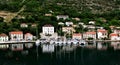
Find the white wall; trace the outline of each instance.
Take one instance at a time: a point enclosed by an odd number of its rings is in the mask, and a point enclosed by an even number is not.
[[[3,36],[5,37],[0,37],[0,41],[5,42],[3,41],[8,41],[8,36]]]
[[[54,34],[54,27],[43,27],[43,28],[42,31],[43,29],[43,34]]]

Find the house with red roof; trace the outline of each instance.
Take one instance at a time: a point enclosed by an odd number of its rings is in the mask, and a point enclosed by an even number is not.
[[[4,42],[9,40],[7,35],[3,33],[1,34],[0,35],[0,42]]]
[[[10,40],[14,41],[18,41],[23,40],[23,32],[21,31],[11,31],[10,33],[9,31]]]
[[[72,35],[72,39],[82,39],[82,34],[78,33],[73,33]]]
[[[30,33],[26,33],[24,36],[24,38],[26,41],[31,40],[33,40],[33,35]]]
[[[109,36],[110,40],[118,40],[118,34],[116,33],[111,33]]]
[[[96,32],[94,31],[91,31],[83,33],[83,39],[86,39],[91,38],[96,39]]]
[[[98,29],[97,31],[97,35],[98,39],[107,38],[108,38],[108,31],[104,29]]]

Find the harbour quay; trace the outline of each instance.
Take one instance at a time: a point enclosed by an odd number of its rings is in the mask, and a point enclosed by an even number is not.
[[[14,51],[20,51],[25,49],[28,48],[28,49],[34,47],[45,45],[49,45],[60,46],[68,46],[66,45],[77,46],[75,47],[79,46],[89,48],[91,48],[104,49],[102,48],[107,49],[109,47],[113,47],[113,49],[117,49],[115,50],[120,49],[120,41],[116,40],[112,41],[114,40],[80,40],[82,41],[78,40],[78,41],[73,40],[69,40],[63,41],[65,40],[61,41],[63,40],[48,40],[50,41],[46,40],[38,40],[36,41],[14,41],[0,42],[0,49],[8,49]]]

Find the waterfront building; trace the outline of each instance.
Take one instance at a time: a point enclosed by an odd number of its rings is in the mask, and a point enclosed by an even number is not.
[[[21,31],[11,31],[13,32],[9,32],[10,40],[14,41],[18,41],[23,40],[23,32]]]
[[[55,31],[54,33],[54,26],[53,26],[49,24],[45,25],[42,27],[42,33],[40,33],[40,37],[42,38],[49,39],[53,38],[51,39],[57,39],[58,35]]]
[[[104,29],[98,29],[97,31],[97,35],[98,39],[107,38],[108,38],[108,31]]]
[[[111,40],[118,40],[118,34],[116,33],[112,33],[109,35],[110,39]]]
[[[83,33],[83,39],[86,39],[91,38],[96,39],[96,32],[92,31],[88,32]]]
[[[82,34],[78,33],[73,33],[72,35],[72,39],[82,39]]]
[[[43,34],[47,34],[45,35],[50,34],[54,34],[54,27],[52,25],[48,24],[46,26],[45,24],[42,28]]]
[[[1,34],[0,35],[0,42],[4,42],[9,40],[7,35],[3,33]]]
[[[57,20],[61,19],[65,20],[69,18],[69,16],[67,15],[58,15],[56,16]]]
[[[31,40],[33,40],[33,35],[30,33],[26,33],[24,36],[24,38],[26,41]]]

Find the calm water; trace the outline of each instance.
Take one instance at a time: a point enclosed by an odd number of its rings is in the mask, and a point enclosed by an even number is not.
[[[44,46],[40,46],[37,48],[35,47],[28,50],[18,51],[4,50],[0,50],[0,65],[120,65],[120,52],[119,50],[107,49],[109,50],[104,50],[90,49],[82,47],[70,46],[54,46],[46,45]]]

